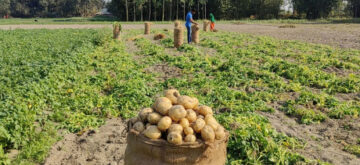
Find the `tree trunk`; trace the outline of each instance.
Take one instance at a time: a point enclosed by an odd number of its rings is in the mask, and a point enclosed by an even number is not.
[[[143,5],[140,5],[141,17],[141,21],[143,21]]]
[[[137,1],[133,0],[133,20],[135,23],[136,19],[136,2]]]
[[[158,1],[154,0],[155,1],[154,4],[154,21],[157,21],[157,2]]]
[[[129,21],[128,12],[128,0],[125,0],[126,14],[126,21]]]
[[[170,15],[169,19],[170,21],[174,18],[172,16],[172,12],[173,8],[172,10],[173,6],[173,2],[174,1],[170,0]]]
[[[165,0],[163,0],[162,7],[163,5],[162,10],[162,21],[164,21],[165,15]]]
[[[149,15],[148,20],[151,21],[151,8],[152,0],[147,1],[149,2],[149,10],[148,17]]]
[[[200,19],[200,10],[199,3],[200,5],[200,0],[198,0],[197,3],[197,8],[198,20]]]
[[[184,17],[183,17],[185,21],[186,19],[186,0],[184,0],[184,4],[183,11]]]
[[[206,8],[207,10],[206,1],[205,4],[205,12],[204,10],[205,16],[204,14],[205,19],[207,19],[207,15]]]
[[[176,10],[177,8],[176,13],[176,18],[178,21],[179,17],[178,19],[179,13],[179,0],[177,0],[176,3]]]

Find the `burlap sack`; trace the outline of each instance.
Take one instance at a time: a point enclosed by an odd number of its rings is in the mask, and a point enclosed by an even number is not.
[[[151,140],[136,131],[132,129],[128,132],[127,141],[127,147],[125,153],[125,165],[224,165],[226,162],[226,149],[229,135],[227,131],[226,137],[222,140],[217,140],[213,143],[207,144],[201,141],[189,144],[190,143],[185,143],[181,145],[173,145],[162,139],[156,140]]]
[[[175,27],[176,28],[180,26],[181,26],[181,21],[176,20],[174,23]]]
[[[192,31],[192,35],[191,33],[192,37],[192,42],[197,43],[199,43],[200,40],[199,35],[199,28],[200,30],[199,26],[194,24],[194,26],[193,24],[191,29]]]
[[[178,27],[174,29],[174,46],[175,48],[179,48],[182,44],[183,46],[184,40],[184,29],[180,24]]]
[[[205,32],[209,31],[209,29],[210,21],[206,20],[204,20],[203,25],[203,31],[205,31]]]
[[[120,34],[121,30],[119,25],[114,25],[113,28],[113,39],[120,40],[121,38],[120,39]]]
[[[151,26],[151,22],[145,22],[145,32],[144,33],[145,35],[150,34]]]

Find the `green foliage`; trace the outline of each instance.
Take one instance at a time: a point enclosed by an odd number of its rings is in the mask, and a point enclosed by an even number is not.
[[[47,1],[41,0],[34,0],[30,1],[24,0],[0,0],[0,4],[2,4],[0,8],[0,15],[5,14],[10,14],[15,17],[58,17],[81,16],[85,17],[92,16],[100,10],[103,6],[104,1],[100,0],[45,0]]]
[[[300,14],[302,13],[306,14],[306,18],[309,19],[315,19],[320,18],[327,17],[335,6],[336,5],[338,5],[338,1],[340,0],[293,0],[294,9]]]

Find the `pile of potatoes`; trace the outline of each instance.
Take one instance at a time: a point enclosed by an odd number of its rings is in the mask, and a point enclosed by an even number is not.
[[[183,96],[175,89],[169,89],[164,92],[165,97],[158,97],[152,107],[153,108],[145,108],[141,110],[136,118],[130,119],[133,124],[133,129],[141,133],[145,136],[151,139],[159,139],[163,138],[172,144],[179,145],[185,142],[191,143],[201,139],[206,142],[212,142],[223,139],[225,136],[225,130],[216,120],[213,116],[213,112],[210,107],[203,105],[199,105],[199,102],[197,98],[187,96]]]

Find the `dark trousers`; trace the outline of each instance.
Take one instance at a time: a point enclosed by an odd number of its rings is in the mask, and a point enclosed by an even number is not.
[[[186,26],[187,30],[188,43],[191,43],[192,42],[191,33],[191,26]]]

